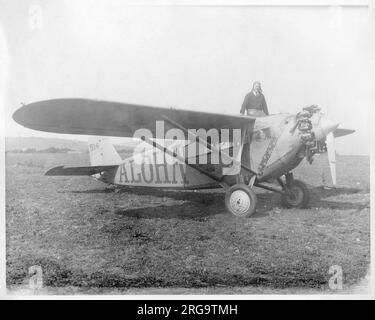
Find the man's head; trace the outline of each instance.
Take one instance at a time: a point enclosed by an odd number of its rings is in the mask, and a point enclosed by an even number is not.
[[[262,91],[261,87],[261,83],[257,81],[253,83],[253,91],[258,92],[256,93],[261,93]]]

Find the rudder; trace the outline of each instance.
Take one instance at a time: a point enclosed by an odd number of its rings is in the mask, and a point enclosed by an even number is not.
[[[121,163],[122,159],[108,138],[102,137],[90,137],[88,140],[88,146],[90,158],[90,162],[91,166],[108,165],[113,165]]]

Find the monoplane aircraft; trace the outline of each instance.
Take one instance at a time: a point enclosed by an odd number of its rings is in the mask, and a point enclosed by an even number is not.
[[[13,117],[16,122],[28,128],[55,133],[87,135],[97,136],[89,139],[90,166],[74,167],[57,166],[44,173],[49,176],[84,175],[91,176],[98,180],[113,185],[179,189],[226,188],[225,205],[230,212],[239,217],[248,217],[256,211],[257,197],[253,189],[257,187],[280,193],[282,204],[289,208],[303,208],[307,206],[310,196],[306,185],[293,177],[292,170],[297,167],[305,157],[311,164],[314,154],[328,152],[333,184],[336,184],[335,152],[332,139],[355,132],[352,130],[338,128],[339,124],[328,120],[326,115],[316,106],[305,107],[297,114],[282,113],[261,117],[212,113],[85,99],[53,99],[24,105],[14,113]],[[132,156],[122,159],[107,137],[133,137],[141,139]]]

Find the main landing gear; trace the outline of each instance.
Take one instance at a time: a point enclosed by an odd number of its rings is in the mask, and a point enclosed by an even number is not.
[[[285,174],[285,183],[280,177],[277,180],[282,189],[262,184],[255,181],[254,186],[279,193],[281,194],[281,201],[282,205],[288,208],[305,208],[308,204],[310,197],[310,193],[307,187],[303,182],[294,179],[292,173]],[[225,204],[228,210],[229,211],[236,216],[241,217],[248,217],[255,213],[257,202],[257,196],[251,187],[243,183],[238,183],[229,188],[226,192],[225,199]]]
[[[235,184],[227,190],[225,197],[225,204],[227,208],[230,212],[236,216],[241,217],[249,217],[255,212],[257,203],[257,197],[254,191],[248,186],[244,184]]]
[[[306,208],[309,202],[310,198],[310,193],[305,183],[299,180],[294,179],[292,173],[285,174],[286,182],[285,184],[279,177],[278,181],[282,188],[284,192],[281,196],[281,202],[284,207],[289,208]]]

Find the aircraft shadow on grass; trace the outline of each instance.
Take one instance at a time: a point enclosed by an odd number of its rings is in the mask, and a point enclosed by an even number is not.
[[[342,195],[363,194],[363,192],[361,189],[346,187],[335,188],[329,189],[324,189],[321,187],[315,187],[311,189],[311,201],[309,207],[314,208],[330,209],[353,210],[359,211],[366,208],[370,208],[369,200],[365,198],[362,202],[344,201],[334,201],[333,197]]]
[[[80,191],[71,191],[71,193],[85,194],[106,193],[145,195],[150,195],[166,199],[166,203],[156,206],[148,206],[126,209],[116,209],[114,213],[121,216],[149,219],[161,218],[164,219],[181,219],[204,220],[208,217],[227,213],[225,207],[222,189],[210,191],[212,192],[188,191],[181,191],[157,189],[145,188],[140,187],[136,188],[123,187],[121,188],[109,188],[95,189]],[[346,201],[335,201],[330,198],[341,195],[347,195],[361,193],[360,189],[344,187],[339,188],[325,189],[321,187],[310,187],[311,195],[311,202],[308,208],[354,210],[358,211],[369,207],[369,203],[367,200],[359,203]],[[280,196],[276,194],[267,192],[258,194],[258,207],[256,212],[252,218],[261,218],[267,216],[271,211],[280,206]],[[168,204],[167,198],[177,200],[186,201],[181,204]]]

